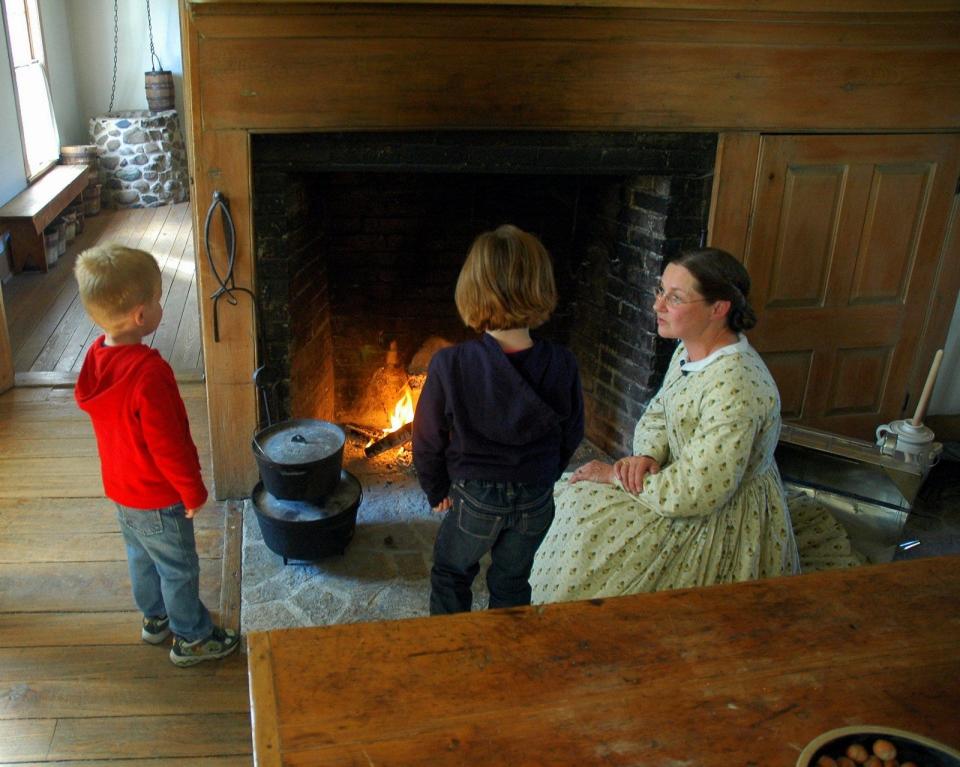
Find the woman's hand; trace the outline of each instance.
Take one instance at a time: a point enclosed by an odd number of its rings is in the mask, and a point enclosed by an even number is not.
[[[575,470],[569,480],[571,484],[583,481],[590,481],[602,483],[613,484],[614,478],[614,467],[601,461],[593,460]]]
[[[432,506],[432,511],[436,513],[442,513],[448,511],[452,507],[452,503],[450,498],[446,496],[440,503],[433,507]]]
[[[630,456],[619,460],[613,466],[614,475],[628,492],[634,494],[641,492],[645,477],[649,474],[657,474],[660,470],[660,464],[650,456]]]

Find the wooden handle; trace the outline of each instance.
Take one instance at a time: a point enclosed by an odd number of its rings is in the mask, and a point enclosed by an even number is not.
[[[935,355],[913,418],[911,422],[913,426],[919,427],[922,423],[937,376],[943,354],[943,349],[939,349]]]

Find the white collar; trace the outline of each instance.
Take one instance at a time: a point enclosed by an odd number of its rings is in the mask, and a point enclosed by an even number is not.
[[[707,367],[722,356],[744,352],[748,350],[750,346],[745,334],[739,333],[737,342],[721,347],[702,359],[694,362],[688,362],[686,359],[686,349],[683,350],[680,360],[680,368],[682,373],[699,372]]]

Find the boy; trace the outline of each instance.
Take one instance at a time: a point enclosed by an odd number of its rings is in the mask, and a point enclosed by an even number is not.
[[[193,517],[207,499],[196,448],[191,438],[186,411],[169,364],[141,341],[156,330],[162,318],[160,270],[152,254],[114,244],[89,248],[79,256],[74,270],[81,300],[91,319],[105,331],[88,351],[74,392],[78,406],[90,415],[97,440],[105,495],[116,503],[126,549],[134,599],[143,614],[141,638],[150,644],[160,644],[174,632],[170,660],[179,667],[227,656],[239,646],[239,634],[213,625],[208,611],[199,598],[199,563],[194,540]]]

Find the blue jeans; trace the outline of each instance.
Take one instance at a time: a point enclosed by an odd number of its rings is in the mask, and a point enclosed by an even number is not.
[[[441,524],[434,547],[434,561],[431,571],[430,613],[434,615],[470,611],[472,603],[471,586],[479,570],[479,561],[489,550],[492,561],[487,573],[490,608],[530,605],[531,595],[529,577],[535,553],[545,537],[555,514],[552,487],[476,480],[456,480],[450,491],[452,506]]]
[[[193,520],[186,518],[183,504],[152,510],[135,509],[117,504],[120,527],[124,537],[134,601],[146,617],[169,616],[171,631],[189,642],[206,638],[212,631],[213,625],[209,612],[199,598],[199,561],[195,544]]]

